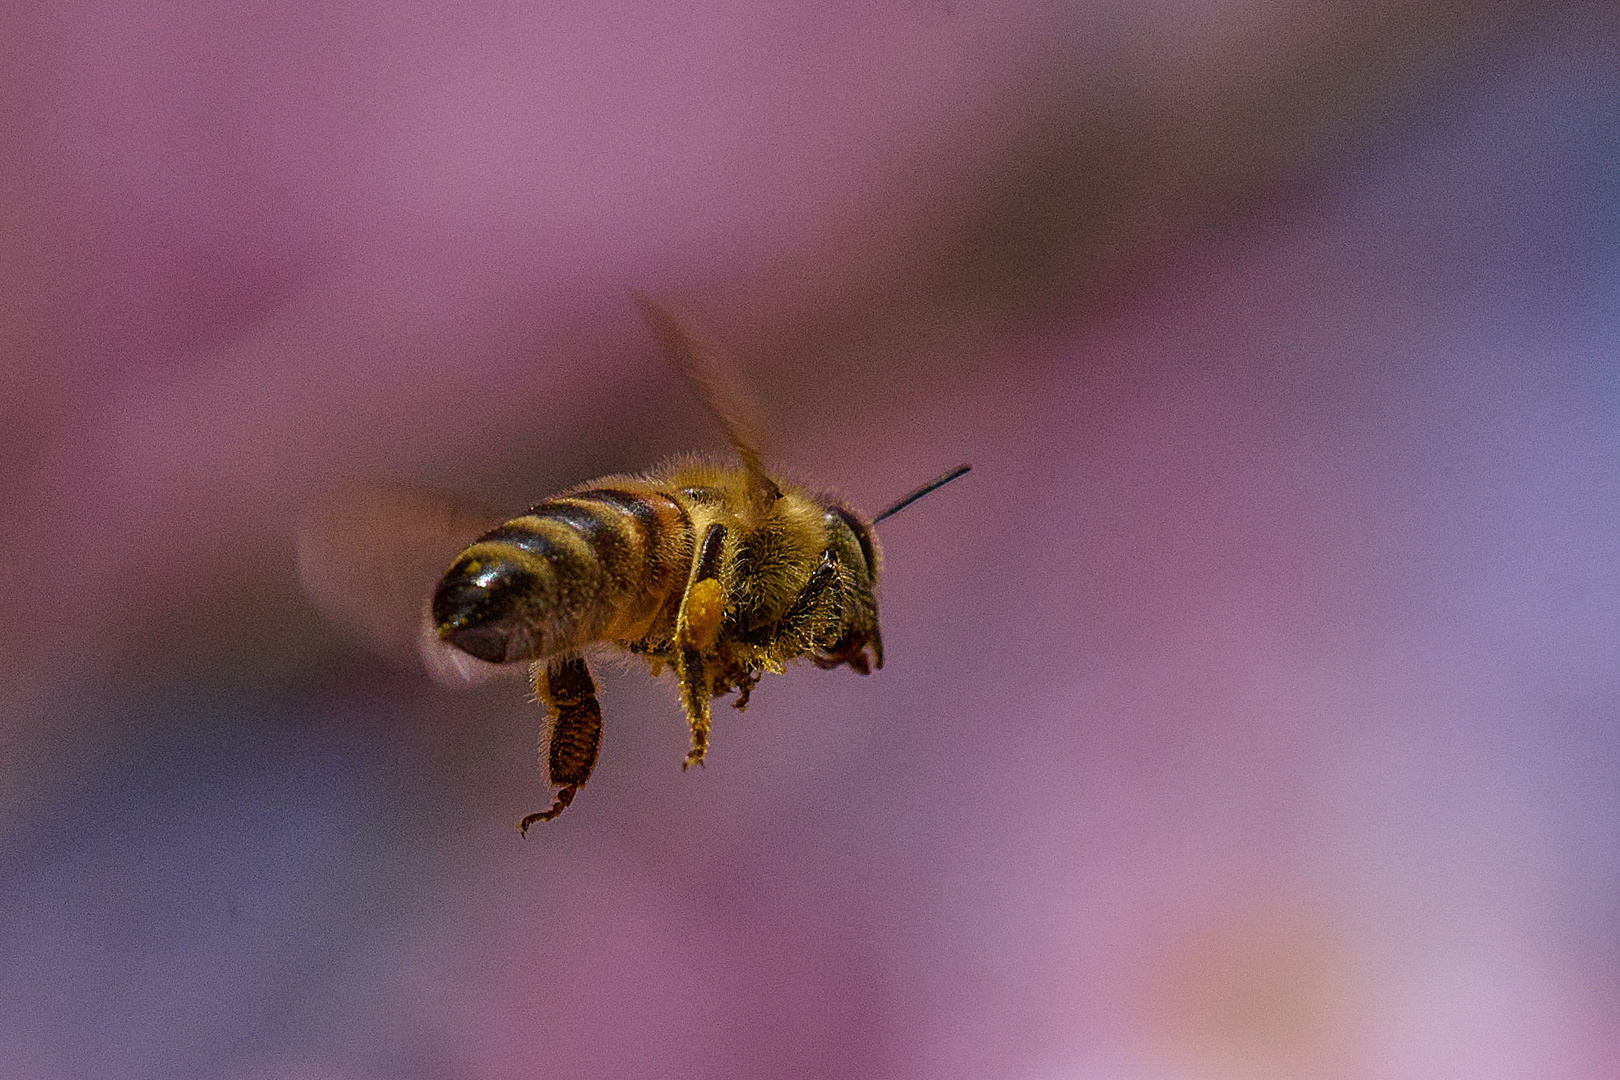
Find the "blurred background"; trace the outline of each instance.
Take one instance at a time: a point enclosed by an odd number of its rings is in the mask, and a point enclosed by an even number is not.
[[[1620,20],[1612,4],[1378,2],[743,4],[300,3],[66,2],[7,7],[0,214],[0,587],[0,1072],[13,1077],[324,1078],[761,1077],[1159,1080],[1620,1077]],[[762,683],[746,716],[720,708],[707,769],[681,773],[686,736],[671,686],[629,666],[600,676],[607,734],[595,778],[567,814],[520,840],[511,823],[547,801],[534,753],[540,715],[519,678],[455,693],[363,649],[323,619],[299,587],[293,535],[306,508],[350,484],[435,488],[511,511],[588,478],[723,444],[637,319],[633,291],[674,299],[732,353],[765,412],[774,462],[869,511],[963,459],[975,472],[883,525],[886,669],[869,678],[804,669]]]

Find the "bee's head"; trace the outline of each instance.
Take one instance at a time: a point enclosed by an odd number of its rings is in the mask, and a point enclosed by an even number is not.
[[[526,599],[534,590],[533,572],[519,560],[476,545],[462,554],[439,582],[432,599],[432,614],[438,638],[479,659],[493,664],[532,659],[536,653],[532,619],[526,613]]]
[[[828,549],[824,556],[834,556],[844,570],[837,636],[832,644],[818,649],[811,659],[820,666],[829,667],[844,664],[863,674],[882,667],[883,655],[874,587],[881,557],[870,527],[861,516],[844,506],[834,503],[826,507],[824,520],[827,526]]]

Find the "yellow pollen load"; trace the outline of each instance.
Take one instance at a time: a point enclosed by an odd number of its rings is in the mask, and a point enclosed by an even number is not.
[[[688,647],[704,651],[714,648],[726,608],[723,589],[719,581],[711,577],[694,583],[690,588],[685,599],[685,639]]]

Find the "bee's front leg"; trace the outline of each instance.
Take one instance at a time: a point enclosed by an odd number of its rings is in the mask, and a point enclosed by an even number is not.
[[[817,648],[820,643],[815,640],[814,621],[823,597],[840,575],[841,565],[835,553],[830,549],[824,552],[817,566],[786,612],[775,622],[748,632],[739,637],[744,643],[768,649],[785,638],[792,638],[797,644],[797,653],[807,652]],[[831,621],[836,625],[841,620],[841,602]]]

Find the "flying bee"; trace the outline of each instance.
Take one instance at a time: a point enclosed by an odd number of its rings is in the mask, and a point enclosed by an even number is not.
[[[431,595],[427,656],[436,667],[432,638],[486,664],[531,663],[535,694],[548,713],[547,768],[554,795],[550,808],[522,818],[519,831],[560,814],[590,777],[601,743],[602,715],[583,649],[603,642],[645,659],[654,677],[671,668],[691,735],[684,767],[702,764],[709,744],[712,699],[732,692],[741,710],[764,673],[781,673],[789,661],[804,657],[825,670],[845,665],[864,675],[884,664],[875,589],[881,557],[873,525],[970,469],[965,464],[913,492],[869,520],[843,504],[768,475],[754,441],[721,398],[712,361],[664,308],[637,297],[656,337],[729,439],[740,467],[680,461],[642,476],[611,476],[577,486],[478,536],[456,556]],[[333,545],[324,533],[306,528],[300,542],[301,565],[312,596],[329,602]],[[355,608],[342,599],[327,609]],[[446,511],[444,521],[469,520]]]

